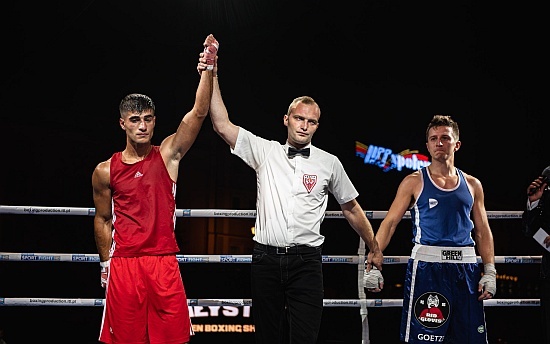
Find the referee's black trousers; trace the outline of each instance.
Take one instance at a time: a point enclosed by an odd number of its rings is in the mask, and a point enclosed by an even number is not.
[[[323,309],[323,298],[322,247],[295,246],[287,248],[279,248],[256,243],[252,254],[251,273],[252,308],[254,320],[256,344],[315,344],[319,333]]]

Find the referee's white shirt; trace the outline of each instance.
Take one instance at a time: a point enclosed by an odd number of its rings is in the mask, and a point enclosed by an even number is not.
[[[328,200],[328,192],[332,193],[340,205],[357,198],[358,193],[345,171],[342,164],[336,156],[310,145],[304,148],[310,148],[310,157],[304,157],[300,155],[291,158],[287,157],[288,143],[282,144],[276,141],[263,139],[240,127],[235,147],[231,152],[240,158],[256,171],[257,181],[257,189],[255,233],[254,240],[262,244],[279,247],[297,245],[320,246],[324,241],[324,236],[320,234],[320,226],[324,218]]]

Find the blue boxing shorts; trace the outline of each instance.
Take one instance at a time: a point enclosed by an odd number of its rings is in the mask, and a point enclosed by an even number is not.
[[[408,343],[451,343],[488,344],[483,301],[479,301],[478,283],[481,277],[481,272],[474,247],[449,247],[429,246],[416,244],[413,249],[407,265],[400,335],[401,340]]]

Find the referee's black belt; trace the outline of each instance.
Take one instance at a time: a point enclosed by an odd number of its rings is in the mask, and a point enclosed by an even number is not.
[[[315,247],[304,245],[298,245],[278,247],[261,244],[256,242],[254,248],[267,253],[267,254],[278,255],[294,255],[311,253],[315,253],[319,251],[320,247]]]

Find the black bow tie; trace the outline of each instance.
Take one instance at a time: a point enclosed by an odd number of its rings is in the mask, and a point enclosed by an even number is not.
[[[307,157],[309,157],[310,153],[310,148],[300,149],[296,149],[292,147],[289,147],[288,150],[288,157],[291,158],[292,158],[297,155],[301,155]]]

